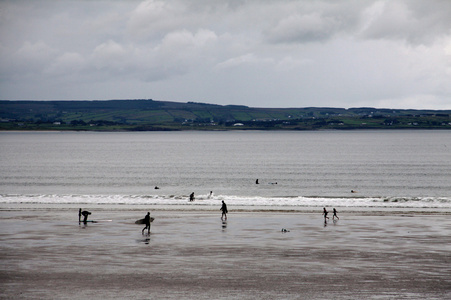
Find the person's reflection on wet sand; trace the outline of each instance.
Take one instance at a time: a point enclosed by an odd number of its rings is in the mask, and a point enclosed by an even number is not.
[[[222,229],[224,232],[227,228],[227,221],[225,220],[223,221],[222,222]]]

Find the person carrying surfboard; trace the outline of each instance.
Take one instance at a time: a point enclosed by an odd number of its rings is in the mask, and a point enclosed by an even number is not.
[[[220,209],[222,212],[221,220],[223,220],[224,216],[226,221],[227,219],[227,212],[228,214],[227,206],[224,201],[222,201],[222,205]]]
[[[82,211],[81,207],[79,210],[79,221],[80,223],[80,219],[83,214],[84,220],[83,218],[83,223],[87,223],[88,216],[92,213],[88,211]]]
[[[143,228],[142,233],[143,235],[146,228],[147,230],[148,228],[148,234],[150,234],[150,225],[151,227],[150,222],[151,224],[150,212],[148,212],[146,216],[144,218],[144,224],[147,225]]]

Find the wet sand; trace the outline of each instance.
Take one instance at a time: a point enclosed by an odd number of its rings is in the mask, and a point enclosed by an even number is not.
[[[355,212],[341,213],[339,222],[329,221],[325,227],[320,210],[317,214],[298,212],[230,212],[227,222],[221,222],[219,207],[217,211],[152,211],[150,215],[156,218],[149,236],[141,234],[142,225],[135,225],[134,221],[143,217],[148,210],[92,208],[91,220],[113,220],[98,223],[78,224],[78,209],[69,209],[60,207],[51,209],[0,208],[0,299],[70,299],[79,298],[102,299],[345,299],[451,299],[451,222],[449,214],[426,214],[408,213],[361,215]],[[281,232],[282,227],[288,229],[286,233]]]

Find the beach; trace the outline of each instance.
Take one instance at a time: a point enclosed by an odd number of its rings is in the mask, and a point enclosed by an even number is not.
[[[104,299],[372,299],[446,299],[451,297],[451,225],[449,213],[383,212],[376,211],[363,215],[355,211],[339,211],[340,220],[335,222],[330,218],[326,225],[320,212],[241,211],[235,212],[229,207],[228,221],[222,221],[220,211],[172,210],[141,206],[103,206],[88,208],[92,213],[88,220],[98,220],[98,223],[79,224],[76,206],[56,205],[49,207],[37,204],[23,205],[11,205],[0,206],[0,253],[2,263],[0,267],[1,299],[70,299],[79,298]],[[148,210],[155,219],[149,236],[141,234],[142,226],[133,223],[144,217]]]

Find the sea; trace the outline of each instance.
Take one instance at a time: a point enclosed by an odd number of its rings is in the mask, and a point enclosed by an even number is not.
[[[222,200],[226,202],[230,210],[249,209],[253,207],[281,210],[295,210],[299,208],[320,209],[324,207],[336,207],[339,211],[376,209],[381,210],[407,209],[430,212],[451,212],[451,131],[441,130],[355,130],[351,131],[197,131],[163,132],[0,132],[0,205],[22,204],[75,205],[90,207],[97,205],[135,205],[215,209],[219,209]],[[189,202],[189,196],[193,192],[196,200]]]

